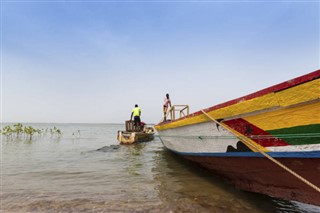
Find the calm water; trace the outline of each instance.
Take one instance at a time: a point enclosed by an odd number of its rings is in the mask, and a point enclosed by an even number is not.
[[[283,201],[257,194],[239,191],[202,170],[182,160],[165,149],[157,137],[151,142],[128,146],[119,146],[116,138],[117,130],[123,130],[125,125],[103,124],[32,124],[33,127],[44,128],[56,126],[63,131],[62,137],[52,137],[48,134],[41,137],[36,137],[31,141],[25,138],[15,139],[2,138],[2,145],[1,212],[247,212],[320,212],[320,207],[293,202]]]

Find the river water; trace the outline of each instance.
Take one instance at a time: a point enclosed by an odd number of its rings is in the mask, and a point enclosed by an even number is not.
[[[181,159],[164,148],[160,140],[156,137],[153,141],[134,145],[119,145],[116,136],[118,130],[123,130],[125,125],[111,124],[29,124],[36,128],[43,129],[57,127],[63,132],[61,136],[47,134],[40,136],[34,136],[32,140],[22,136],[9,138],[2,135],[1,144],[1,212],[169,212],[293,212],[320,212],[320,207],[294,202],[280,200],[257,194],[237,190],[230,185],[218,179],[211,174]]]

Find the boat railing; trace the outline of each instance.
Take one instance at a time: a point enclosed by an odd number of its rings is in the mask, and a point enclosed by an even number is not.
[[[130,120],[125,122],[126,130],[128,132],[139,132],[143,130],[143,127],[141,126],[136,126],[134,125],[134,121]]]
[[[189,105],[172,105],[170,109],[169,108],[169,112],[168,114],[167,112],[167,117],[169,113],[171,119],[171,120],[175,120],[179,118],[184,117],[189,115]],[[176,113],[178,113],[179,117],[176,117]]]

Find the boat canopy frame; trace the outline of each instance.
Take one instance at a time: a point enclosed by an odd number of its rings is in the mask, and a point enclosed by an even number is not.
[[[176,113],[179,112],[179,118],[177,119],[188,116],[189,114],[189,105],[172,105],[170,109],[169,108],[169,113],[168,112],[166,115],[166,120],[168,115],[169,114],[170,116],[171,121],[177,120],[176,119]]]

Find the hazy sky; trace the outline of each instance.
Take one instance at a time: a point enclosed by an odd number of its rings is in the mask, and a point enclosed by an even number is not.
[[[69,1],[41,0],[27,1],[1,0],[1,121],[6,122],[70,122],[93,123],[121,123],[130,118],[131,111],[136,103],[142,108],[142,121],[149,123],[156,123],[162,118],[162,105],[165,94],[169,93],[173,104],[189,104],[192,112],[236,98],[319,69],[320,62],[319,51],[320,1],[297,0],[293,1],[150,1]]]

